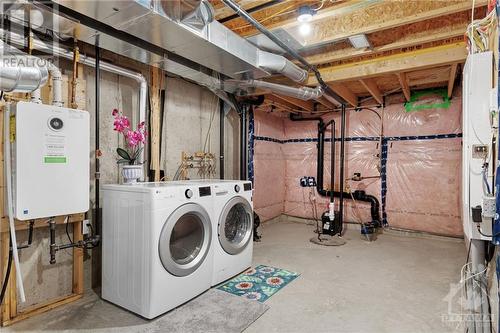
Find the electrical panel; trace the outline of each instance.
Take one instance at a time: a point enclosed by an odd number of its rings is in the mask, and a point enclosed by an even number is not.
[[[491,210],[495,208],[491,206],[491,194],[485,193],[486,183],[488,183],[491,190],[493,189],[492,178],[492,135],[494,125],[491,120],[498,108],[491,95],[493,84],[492,80],[493,64],[492,51],[468,55],[463,74],[463,104],[462,121],[463,127],[462,150],[462,202],[463,208],[462,215],[464,232],[467,239],[476,239],[489,240],[492,232]],[[478,224],[484,236],[480,234],[477,229]]]
[[[89,114],[85,111],[25,102],[19,102],[11,105],[10,128],[10,142],[11,152],[14,217],[20,220],[25,220],[77,213],[86,212],[89,208],[90,162],[90,121]]]

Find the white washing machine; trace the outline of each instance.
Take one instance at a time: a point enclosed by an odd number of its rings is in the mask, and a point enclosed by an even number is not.
[[[235,276],[250,267],[252,263],[253,249],[253,216],[252,185],[250,181],[230,180],[214,180],[198,180],[186,181],[185,184],[196,184],[200,186],[207,183],[211,186],[213,194],[213,227],[214,231],[213,236],[214,266],[212,281],[212,286],[218,285],[222,282]]]
[[[211,213],[213,202],[211,186],[163,182],[165,183],[142,183],[127,185],[102,185],[103,199],[102,245],[102,298],[149,319],[156,317],[190,300],[210,288],[213,274],[213,228],[211,220]]]

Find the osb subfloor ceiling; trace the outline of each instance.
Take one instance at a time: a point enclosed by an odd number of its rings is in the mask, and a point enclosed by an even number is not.
[[[467,55],[464,33],[474,14],[474,19],[485,17],[488,0],[476,0],[473,7],[472,0],[334,0],[314,1],[238,0],[240,6],[250,12],[252,16],[269,29],[281,35],[287,34],[295,40],[293,44],[308,61],[317,66],[326,82],[350,104],[356,106],[362,98],[371,97],[377,102],[381,102],[384,95],[399,91],[409,100],[411,90],[438,87],[446,87],[450,96]],[[218,0],[211,0],[217,19],[235,32],[245,37],[259,35],[258,31]],[[314,110],[315,102],[305,102],[282,96],[266,95],[266,102],[293,110]],[[296,20],[298,7],[306,4],[319,9],[310,24],[310,33],[304,37],[299,31],[300,23]],[[348,37],[364,33],[371,44],[371,48],[355,49],[349,41]],[[317,84],[315,77],[311,75],[306,83],[312,87]],[[281,77],[275,77],[274,81],[289,84],[294,84]],[[320,107],[332,107],[324,99]]]

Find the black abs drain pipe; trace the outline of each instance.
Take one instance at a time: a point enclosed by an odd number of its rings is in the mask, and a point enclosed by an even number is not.
[[[371,224],[375,226],[381,226],[380,212],[380,205],[378,200],[375,196],[367,194],[365,191],[359,190],[350,193],[324,189],[324,148],[326,127],[322,118],[318,117],[304,118],[291,115],[290,118],[293,121],[318,121],[317,154],[317,177],[316,188],[319,195],[326,197],[330,197],[332,196],[340,198],[342,194],[342,199],[353,200],[351,199],[370,203],[371,207]],[[342,225],[343,223],[343,215],[339,213],[341,220]],[[343,201],[340,204],[341,210],[343,205]],[[341,160],[341,168],[343,164]],[[341,185],[343,188],[343,181]]]

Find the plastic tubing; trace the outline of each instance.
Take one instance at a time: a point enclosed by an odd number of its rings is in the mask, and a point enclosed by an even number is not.
[[[11,172],[11,163],[10,140],[10,107],[7,105],[4,115],[4,163],[7,192],[7,210],[9,222],[9,227],[12,244],[12,250],[16,274],[16,283],[21,303],[26,301],[21,268],[19,260],[16,235],[14,222],[13,211],[12,185]]]

